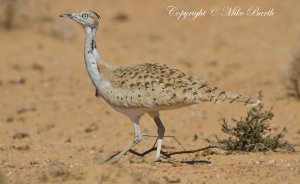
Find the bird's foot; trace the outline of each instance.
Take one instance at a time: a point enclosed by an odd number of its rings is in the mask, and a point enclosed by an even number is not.
[[[160,155],[158,156],[156,156],[154,162],[161,162]]]
[[[118,152],[112,155],[106,160],[105,159],[105,163],[117,163],[117,162],[120,158],[120,156],[119,156],[121,152],[121,151]]]
[[[105,162],[112,164],[118,163],[116,162],[120,159],[116,159],[115,157],[114,157],[109,160]]]

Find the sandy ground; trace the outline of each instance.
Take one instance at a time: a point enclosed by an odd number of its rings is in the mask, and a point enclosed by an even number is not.
[[[300,3],[296,1],[254,1],[250,3],[233,1],[218,3],[214,1],[125,1],[68,0],[64,1],[54,0],[36,1],[26,0],[16,2],[16,14],[12,23],[13,28],[9,31],[2,28],[5,17],[2,3],[0,17],[1,24],[0,37],[0,174],[0,183],[30,184],[35,183],[221,183],[300,183],[300,156],[299,152],[300,136],[300,101],[286,99],[281,72],[292,59],[293,54],[298,51],[300,31]],[[285,138],[296,147],[296,153],[241,153],[226,155],[211,155],[195,154],[174,156],[169,162],[152,164],[155,152],[141,158],[128,153],[116,165],[103,164],[104,160],[124,147],[133,135],[132,125],[125,116],[114,111],[103,101],[95,98],[93,88],[84,67],[83,58],[83,32],[81,27],[70,21],[57,18],[59,13],[82,9],[92,9],[100,13],[102,17],[97,39],[97,45],[103,57],[110,63],[117,66],[148,62],[162,63],[174,66],[198,78],[209,81],[223,88],[256,97],[258,90],[263,90],[266,109],[274,106],[275,117],[271,123],[271,127],[278,131],[285,127],[289,130]],[[205,139],[224,135],[221,131],[220,120],[222,116],[228,119],[242,117],[249,108],[241,105],[205,103],[177,110],[161,112],[161,116],[166,128],[166,135],[176,136],[186,149],[194,149],[207,146]],[[213,6],[239,6],[244,9],[256,5],[268,10],[274,8],[275,15],[271,17],[237,17],[207,16],[196,19],[179,20],[169,15],[166,7],[170,5],[186,10],[201,9],[208,9]],[[156,135],[156,127],[150,117],[144,116],[141,122],[143,134]],[[164,151],[177,151],[182,150],[171,137],[164,140]],[[154,138],[144,137],[143,141],[134,149],[141,152],[152,146]],[[179,161],[193,159],[212,162],[210,163],[184,164]]]

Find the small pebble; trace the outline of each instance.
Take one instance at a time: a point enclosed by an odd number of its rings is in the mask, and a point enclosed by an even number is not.
[[[20,114],[30,111],[36,111],[36,108],[34,107],[30,107],[32,108],[21,108],[17,110],[17,113]]]
[[[19,132],[15,133],[12,137],[14,139],[22,139],[30,136],[29,135],[29,134],[25,132]]]
[[[31,67],[32,67],[32,69],[40,72],[44,72],[44,67],[42,65],[34,63]]]
[[[12,145],[11,148],[14,149],[21,151],[26,151],[30,149],[30,146],[28,145]]]
[[[17,79],[11,80],[8,82],[12,85],[16,85],[21,84],[22,85],[26,83],[26,79],[22,77]]]
[[[270,165],[275,163],[275,160],[271,160],[267,162],[269,163],[267,164],[271,164]]]
[[[12,117],[8,117],[6,120],[7,123],[13,122],[14,120],[14,118]]]
[[[167,183],[180,183],[181,181],[181,179],[175,176],[164,176],[163,178],[165,179]]]
[[[92,125],[88,125],[90,126],[86,128],[85,131],[87,133],[93,132],[97,130],[98,129],[98,125],[94,123],[90,124]]]

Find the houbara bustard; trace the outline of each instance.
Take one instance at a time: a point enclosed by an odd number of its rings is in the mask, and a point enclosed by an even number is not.
[[[225,91],[203,80],[198,80],[183,72],[170,66],[153,63],[148,63],[122,67],[115,67],[105,62],[97,50],[96,45],[96,32],[99,25],[100,17],[96,12],[89,10],[83,10],[78,12],[61,14],[60,17],[67,17],[72,19],[79,23],[84,28],[85,34],[85,39],[84,56],[86,68],[92,82],[96,89],[96,96],[101,97],[114,109],[128,116],[132,122],[134,131],[134,137],[130,142],[120,153],[113,157],[110,161],[115,162],[119,159],[138,143],[142,140],[142,136],[139,123],[142,115],[148,113],[153,119],[157,126],[157,149],[155,161],[159,160],[165,129],[159,115],[159,111],[179,108],[207,101],[212,102],[223,101],[227,101],[231,103],[236,102],[240,102],[245,104],[259,104],[260,100],[253,100],[252,98]]]

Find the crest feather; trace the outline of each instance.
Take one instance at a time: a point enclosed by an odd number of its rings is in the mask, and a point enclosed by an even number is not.
[[[99,19],[101,19],[101,16],[95,12],[91,10],[88,10],[94,13],[97,17]]]

